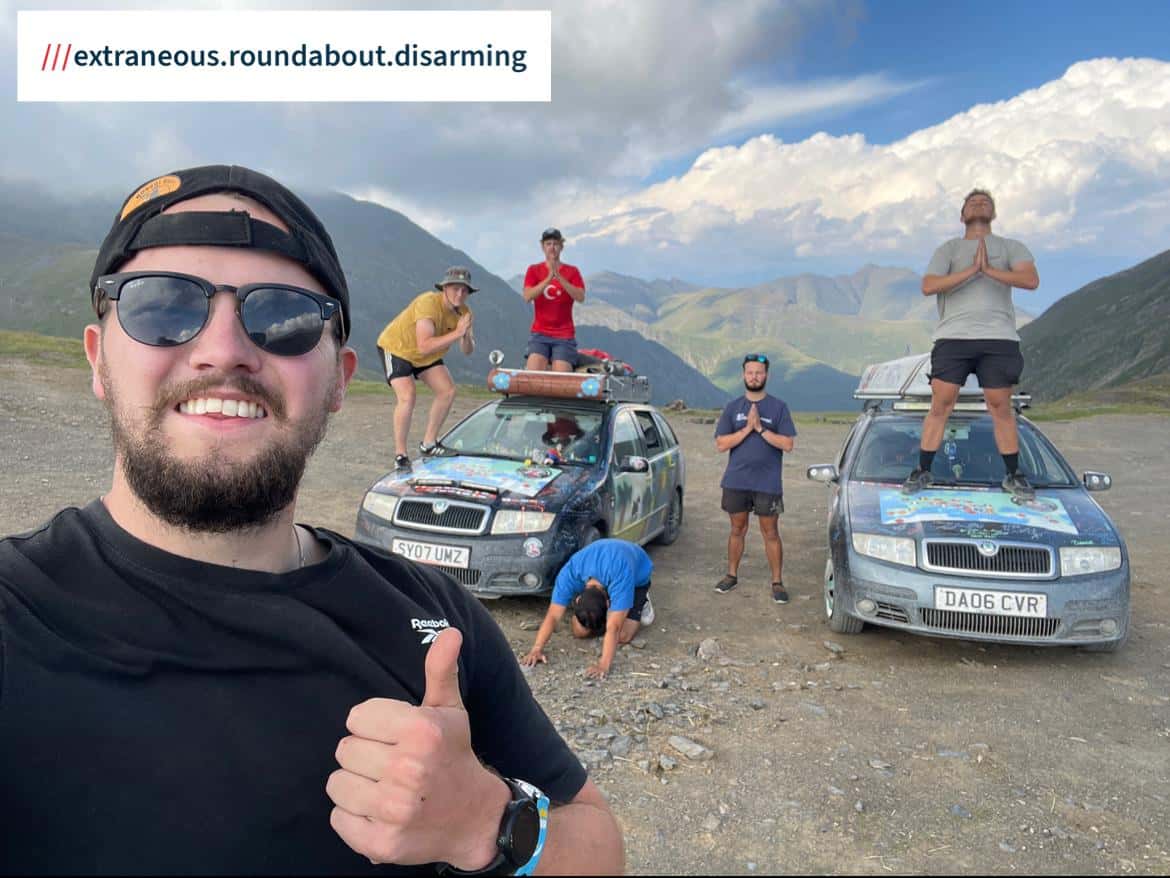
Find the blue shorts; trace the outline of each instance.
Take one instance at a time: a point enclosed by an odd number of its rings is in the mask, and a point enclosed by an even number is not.
[[[575,367],[577,360],[577,343],[575,338],[556,338],[536,333],[530,335],[527,351],[528,355],[536,354],[544,357],[551,362],[557,360],[566,362]]]

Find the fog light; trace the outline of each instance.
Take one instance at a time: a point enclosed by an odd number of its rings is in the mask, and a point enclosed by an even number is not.
[[[857,601],[855,605],[858,612],[865,615],[872,615],[876,612],[877,606],[873,600],[866,598],[864,598]]]
[[[540,583],[540,578],[537,574],[531,573],[525,573],[520,577],[520,581],[525,587],[532,588],[537,587]]]
[[[1112,636],[1118,632],[1119,626],[1116,620],[1112,619],[1104,619],[1100,624],[1100,630],[1103,635]]]

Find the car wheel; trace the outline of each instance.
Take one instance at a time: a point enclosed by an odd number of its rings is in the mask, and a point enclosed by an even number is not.
[[[824,576],[824,594],[826,618],[829,627],[834,633],[851,634],[859,633],[864,628],[864,622],[843,612],[836,604],[835,577],[835,572],[831,558],[826,561]]]
[[[663,531],[655,538],[654,542],[661,545],[669,545],[676,541],[681,531],[683,516],[683,500],[681,491],[675,490]]]
[[[583,548],[603,537],[600,531],[596,526],[589,526],[583,533],[579,542],[579,548]]]

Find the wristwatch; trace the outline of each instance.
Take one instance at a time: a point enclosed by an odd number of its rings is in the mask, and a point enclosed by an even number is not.
[[[509,787],[512,797],[504,812],[497,837],[497,857],[480,870],[461,870],[445,863],[439,864],[439,874],[460,876],[503,875],[530,875],[535,868],[542,852],[547,832],[549,800],[537,787],[520,780],[501,778]]]

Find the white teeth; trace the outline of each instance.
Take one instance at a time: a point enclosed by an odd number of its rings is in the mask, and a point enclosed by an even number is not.
[[[249,419],[258,419],[267,417],[267,413],[261,404],[244,400],[237,400],[210,397],[187,400],[180,402],[178,408],[181,413],[200,415],[211,413],[221,413],[227,417],[235,417]]]

